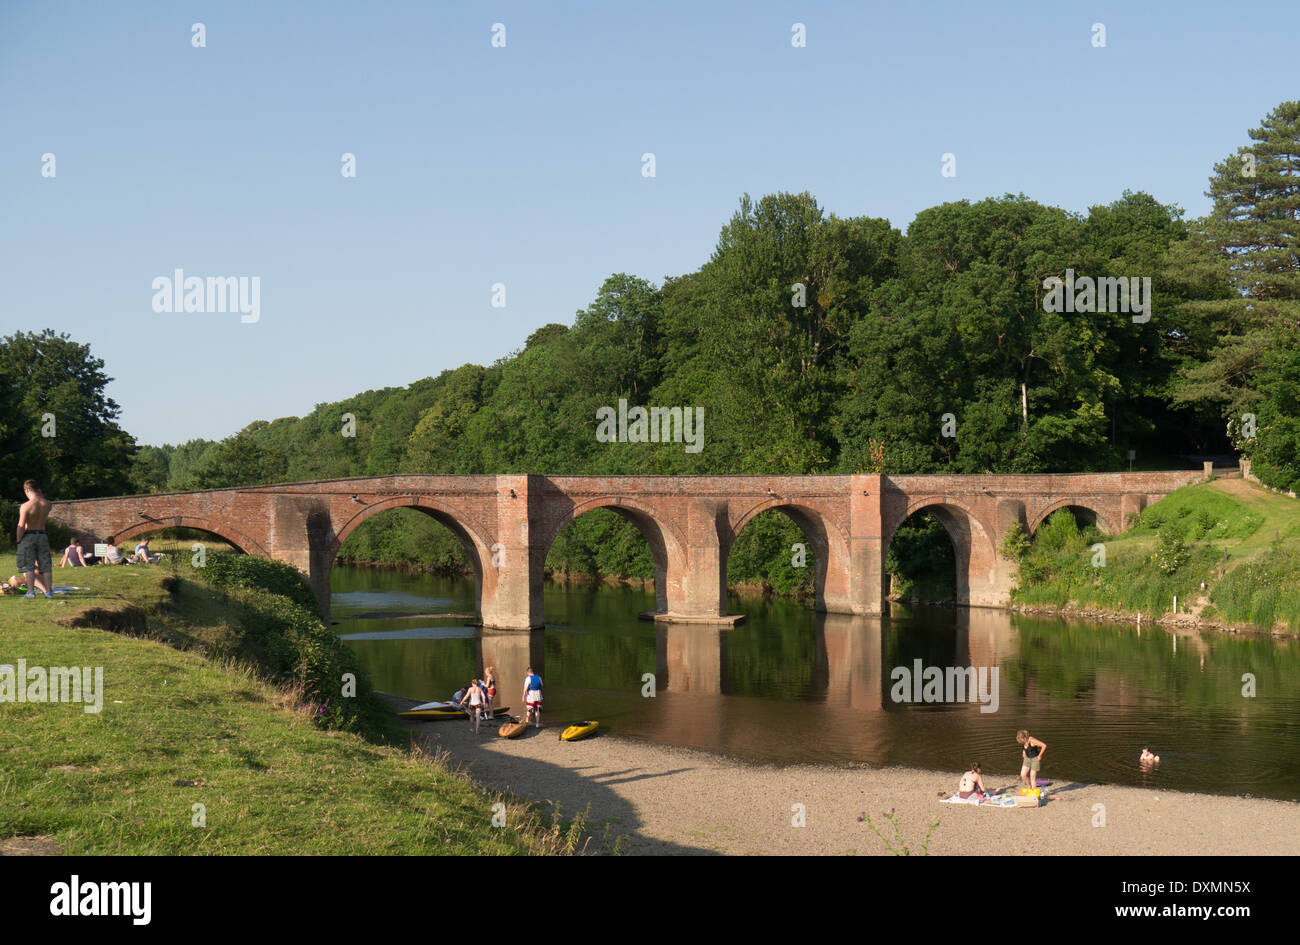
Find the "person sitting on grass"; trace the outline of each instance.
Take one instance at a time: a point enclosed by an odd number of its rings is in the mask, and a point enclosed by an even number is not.
[[[109,564],[120,565],[128,564],[126,558],[122,555],[120,550],[114,542],[110,541],[107,546],[105,559]]]
[[[972,765],[970,769],[962,775],[959,784],[958,796],[963,799],[969,798],[973,793],[982,798],[989,794],[982,779],[981,765],[977,762]]]
[[[162,555],[150,555],[149,540],[147,537],[141,539],[135,547],[134,552],[130,559],[131,563],[148,564],[152,564],[157,562],[161,559]]]
[[[79,540],[74,539],[67,547],[60,562],[59,567],[84,567],[88,566]]]

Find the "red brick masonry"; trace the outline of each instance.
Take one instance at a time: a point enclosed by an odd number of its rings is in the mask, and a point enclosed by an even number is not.
[[[1069,505],[1091,510],[1103,531],[1120,532],[1128,517],[1177,488],[1206,478],[1201,470],[1138,473],[950,476],[934,475],[596,477],[525,475],[493,476],[388,476],[55,503],[51,515],[84,541],[114,540],[127,545],[139,535],[172,525],[204,529],[248,552],[287,561],[303,571],[327,615],[330,570],[342,542],[364,519],[389,508],[418,508],[449,527],[464,545],[476,569],[483,624],[499,629],[542,627],[542,565],[559,530],[580,514],[603,506],[632,521],[648,541],[655,557],[657,610],[668,618],[705,621],[725,616],[726,557],[736,537],[751,517],[778,508],[802,527],[815,564],[817,609],[835,613],[880,614],[886,593],[883,561],[893,532],[912,513],[928,507],[952,536],[958,563],[958,600],[968,605],[1001,606],[1007,601],[1013,571],[996,551],[1008,529],[1017,521],[1031,533],[1052,511]]]

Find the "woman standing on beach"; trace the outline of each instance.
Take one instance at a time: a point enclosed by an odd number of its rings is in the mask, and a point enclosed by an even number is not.
[[[1029,734],[1027,730],[1020,730],[1017,734],[1017,740],[1022,748],[1022,767],[1020,773],[1020,777],[1031,789],[1036,788],[1036,775],[1040,768],[1042,755],[1047,747],[1045,743]]]
[[[486,695],[477,678],[471,684],[464,699],[469,705],[468,711],[472,720],[473,733],[478,734],[481,716]]]

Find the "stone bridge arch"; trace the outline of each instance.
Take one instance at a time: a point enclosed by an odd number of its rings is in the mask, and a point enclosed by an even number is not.
[[[928,511],[942,524],[953,545],[956,561],[955,603],[963,605],[998,606],[1004,604],[1010,581],[997,553],[998,535],[992,525],[985,522],[972,506],[959,499],[943,495],[928,495],[910,499],[900,517],[887,524],[882,549],[882,560],[886,555],[898,528],[917,512]]]
[[[206,532],[227,542],[243,553],[256,555],[269,558],[274,556],[257,541],[224,523],[215,523],[203,518],[182,515],[173,517],[163,521],[151,520],[143,521],[120,529],[107,536],[107,540],[121,544],[143,535],[169,528],[178,527],[192,528]]]
[[[1089,512],[1095,519],[1097,527],[1107,535],[1114,535],[1123,530],[1119,517],[1119,510],[1109,508],[1104,504],[1087,499],[1071,498],[1063,498],[1050,503],[1034,516],[1028,523],[1027,530],[1030,535],[1035,534],[1039,526],[1056,511],[1065,508],[1077,508]]]
[[[730,524],[721,546],[722,572],[725,583],[730,554],[735,542],[745,527],[756,517],[770,511],[776,511],[786,516],[798,527],[813,551],[814,565],[814,608],[821,612],[851,607],[851,554],[849,537],[834,516],[804,500],[775,496],[752,505]]]
[[[465,550],[475,576],[475,609],[481,616],[483,595],[494,591],[496,582],[495,568],[491,567],[493,542],[484,534],[479,526],[460,510],[437,498],[427,495],[413,494],[393,497],[365,505],[332,530],[325,558],[323,579],[319,579],[327,600],[329,592],[329,573],[345,540],[361,524],[378,514],[395,509],[409,508],[421,512],[446,527],[457,539]]]
[[[649,545],[655,566],[655,580],[656,612],[671,613],[680,601],[683,574],[686,569],[685,542],[677,529],[649,504],[630,498],[613,494],[587,498],[578,502],[567,500],[558,506],[553,503],[545,524],[538,537],[534,566],[535,578],[540,584],[544,579],[545,561],[553,544],[565,527],[586,513],[601,509],[607,509],[633,524]]]

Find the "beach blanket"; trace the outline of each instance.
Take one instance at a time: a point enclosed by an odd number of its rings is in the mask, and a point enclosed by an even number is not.
[[[1014,799],[1009,795],[981,797],[974,795],[964,799],[955,794],[947,798],[941,799],[941,803],[947,803],[1008,808],[1016,806]]]

